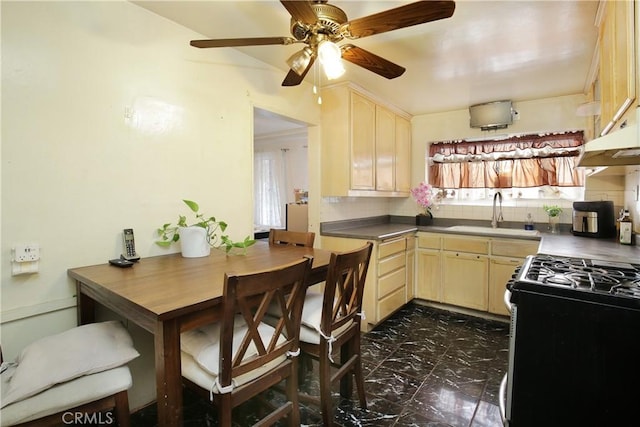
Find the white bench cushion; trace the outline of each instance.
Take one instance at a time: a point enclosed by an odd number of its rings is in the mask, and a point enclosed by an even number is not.
[[[132,379],[129,368],[125,365],[90,375],[83,376],[67,382],[56,385],[42,392],[4,407],[0,411],[0,425],[4,427],[29,421],[70,409],[90,402],[98,400],[124,390],[128,390],[132,385]],[[11,366],[2,376],[2,387],[6,387],[5,374],[16,368]]]
[[[8,378],[7,387],[2,389],[2,407],[36,394],[53,386],[81,376],[95,373],[123,365],[140,355],[133,346],[131,336],[118,320],[79,326],[58,334],[42,338],[25,347],[16,359],[17,367],[10,376],[6,372],[2,374],[3,379]]]

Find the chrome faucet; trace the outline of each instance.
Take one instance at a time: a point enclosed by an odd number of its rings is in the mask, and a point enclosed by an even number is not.
[[[503,221],[502,206],[502,195],[500,191],[498,191],[494,194],[493,203],[493,210],[491,224],[492,228],[496,228],[498,227],[498,223]],[[499,211],[497,215],[496,213],[496,202],[497,198],[499,201]]]

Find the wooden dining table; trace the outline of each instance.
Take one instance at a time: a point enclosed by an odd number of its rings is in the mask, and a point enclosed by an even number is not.
[[[130,268],[121,268],[104,264],[68,269],[68,275],[76,281],[78,301],[78,323],[83,324],[94,322],[96,304],[100,304],[150,332],[154,337],[158,426],[180,426],[182,422],[182,391],[180,349],[180,333],[220,319],[221,314],[224,277],[225,272],[240,274],[267,269],[292,262],[306,256],[314,256],[309,285],[324,281],[326,277],[331,251],[297,246],[271,245],[265,242],[258,242],[242,254],[227,254],[223,251],[213,250],[210,256],[199,258],[185,258],[178,254],[151,257],[142,259]]]

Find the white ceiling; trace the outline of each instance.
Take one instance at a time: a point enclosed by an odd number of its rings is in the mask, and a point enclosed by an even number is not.
[[[595,22],[598,1],[521,1],[517,0],[501,1],[464,0],[456,2],[456,10],[451,18],[393,31],[356,40],[352,43],[406,68],[406,72],[398,78],[389,80],[350,63],[345,63],[346,73],[341,79],[352,81],[414,115],[463,109],[473,104],[505,99],[516,102],[583,92],[590,75],[597,37]],[[202,34],[204,38],[227,38],[289,36],[290,15],[279,1],[135,1],[138,5]],[[239,48],[242,52],[281,69],[283,80],[288,70],[285,60],[303,46],[295,44],[287,46],[277,45]],[[369,0],[365,1],[331,0],[330,3],[342,8],[351,20],[406,4],[412,1]],[[305,80],[313,82],[313,72],[309,72]]]

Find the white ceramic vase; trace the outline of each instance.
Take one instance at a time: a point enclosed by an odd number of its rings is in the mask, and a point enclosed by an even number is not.
[[[190,258],[205,257],[210,255],[211,248],[207,241],[206,229],[196,226],[192,226],[188,227],[180,227],[179,232],[182,254],[183,257]]]

